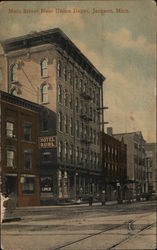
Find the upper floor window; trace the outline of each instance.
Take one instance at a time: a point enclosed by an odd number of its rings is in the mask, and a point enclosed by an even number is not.
[[[24,140],[26,141],[30,141],[31,139],[31,126],[29,125],[24,125]]]
[[[64,94],[64,104],[67,108],[68,104],[68,93],[67,89],[65,89]]]
[[[58,87],[58,102],[62,103],[62,89],[60,84]]]
[[[14,137],[14,123],[10,121],[7,121],[6,124],[6,133],[7,137],[11,137],[10,138]]]
[[[58,115],[59,131],[63,131],[63,124],[64,118],[62,112],[59,112]]]
[[[69,81],[71,85],[72,83],[72,74],[70,70],[69,75]]]
[[[44,58],[41,62],[41,75],[42,77],[46,77],[48,74],[48,69],[47,60],[45,59]]]
[[[15,167],[15,151],[11,149],[8,149],[7,152],[7,167],[13,167],[11,168]]]
[[[73,118],[71,116],[70,121],[70,134],[73,135]]]
[[[60,160],[62,160],[63,154],[63,142],[61,141],[60,140],[58,146],[59,156]]]
[[[48,85],[47,84],[43,84],[41,88],[41,102],[44,103],[48,103]]]
[[[71,93],[70,95],[70,109],[74,108],[73,107],[73,97]]]
[[[68,149],[69,147],[67,142],[65,142],[65,158],[67,162],[68,160]]]
[[[16,81],[17,80],[16,71],[16,65],[12,65],[10,69],[10,75],[11,81]]]
[[[63,72],[65,82],[66,80],[67,82],[67,69],[65,65]]]
[[[65,118],[65,132],[68,133],[68,115],[66,113]]]
[[[80,111],[79,110],[79,101],[77,96],[76,98],[76,112]]]
[[[62,62],[58,61],[57,68],[57,73],[58,77],[61,77],[61,63]]]
[[[78,83],[78,78],[79,77],[75,76],[75,86],[77,90],[79,88]]]
[[[32,161],[32,153],[29,151],[24,151],[24,169],[26,170],[30,170],[31,169]]]

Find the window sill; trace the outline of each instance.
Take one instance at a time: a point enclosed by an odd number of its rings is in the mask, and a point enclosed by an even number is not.
[[[45,105],[50,104],[49,102],[41,102],[41,105]]]
[[[45,79],[49,78],[49,76],[41,76],[41,79]]]

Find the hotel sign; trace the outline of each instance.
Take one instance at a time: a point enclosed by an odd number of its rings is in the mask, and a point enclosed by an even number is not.
[[[40,137],[39,140],[40,148],[52,148],[56,147],[56,136],[46,136],[44,137]]]

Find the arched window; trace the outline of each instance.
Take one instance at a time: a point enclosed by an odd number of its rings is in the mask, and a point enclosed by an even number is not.
[[[43,84],[41,87],[41,102],[44,103],[48,103],[48,85],[47,84]]]
[[[47,60],[45,59],[41,61],[41,75],[42,77],[46,77],[48,72]]]
[[[61,77],[61,63],[62,62],[58,61],[57,68],[57,76],[60,77]]]
[[[16,65],[12,65],[10,69],[10,77],[11,81],[16,81],[17,80],[16,73]]]

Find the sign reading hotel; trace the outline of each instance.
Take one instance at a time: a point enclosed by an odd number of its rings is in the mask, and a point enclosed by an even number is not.
[[[41,137],[39,138],[40,148],[52,148],[56,147],[56,136],[47,136],[45,137]]]

